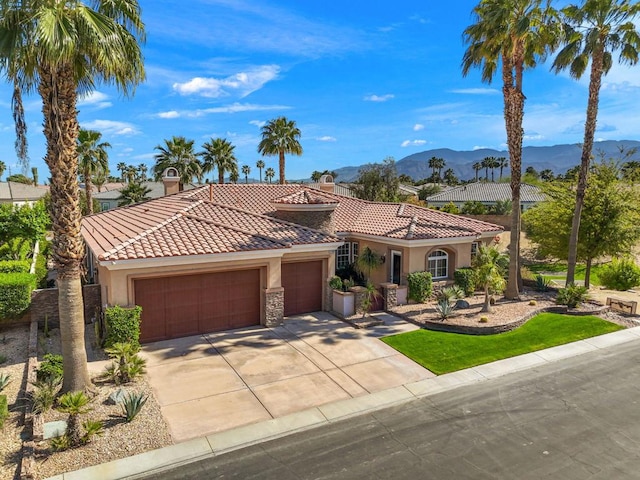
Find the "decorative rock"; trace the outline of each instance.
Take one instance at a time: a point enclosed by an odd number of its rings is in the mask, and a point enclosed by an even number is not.
[[[125,389],[121,388],[119,388],[119,389],[110,394],[109,398],[113,403],[114,404],[118,404],[123,402],[124,398],[127,393]]]
[[[66,431],[67,426],[67,422],[63,420],[58,421],[48,422],[44,423],[44,427],[43,431],[44,431],[43,437],[46,441],[48,439],[62,436]]]
[[[470,306],[469,302],[463,299],[458,299],[455,304],[455,308],[458,309],[468,309]]]

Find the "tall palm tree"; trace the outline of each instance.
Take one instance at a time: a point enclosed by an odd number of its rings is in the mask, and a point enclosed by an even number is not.
[[[147,180],[147,176],[148,168],[146,164],[139,164],[137,168],[140,180],[143,182]]]
[[[489,182],[488,181],[488,174],[491,163],[491,157],[485,157],[481,162],[482,168],[486,169],[485,170],[485,181]]]
[[[271,184],[273,179],[275,175],[275,172],[273,168],[270,167],[266,169],[265,173],[265,177],[268,181],[269,184]]]
[[[499,180],[501,181],[503,177],[503,172],[504,168],[508,167],[509,163],[506,157],[498,157],[497,159],[498,165],[497,169],[498,168],[500,169]]]
[[[119,162],[116,167],[120,174],[121,181],[124,182],[125,180],[125,173],[127,169],[127,164],[123,162]]]
[[[156,181],[160,181],[165,170],[170,167],[176,168],[179,179],[179,191],[184,190],[184,185],[192,182],[194,177],[200,178],[202,171],[201,165],[194,150],[194,140],[188,140],[182,136],[173,136],[170,140],[164,139],[164,145],[157,145],[154,149],[160,151],[154,157],[156,162],[153,168],[154,177]]]
[[[431,168],[432,172],[431,178],[433,183],[436,178],[436,173],[438,161],[439,160],[437,157],[433,156],[428,161],[428,167]]]
[[[573,78],[580,79],[591,63],[588,99],[580,168],[576,193],[576,200],[569,243],[567,275],[566,284],[574,283],[581,212],[583,207],[595,134],[602,77],[608,73],[613,63],[612,52],[619,51],[619,62],[634,65],[638,62],[640,47],[640,36],[633,22],[640,11],[640,3],[627,0],[585,0],[581,6],[570,5],[561,10],[565,26],[565,44],[555,59],[552,68],[557,72],[567,69]]]
[[[0,179],[6,170],[6,166],[5,162],[0,160]]]
[[[495,175],[495,168],[499,168],[500,164],[499,160],[495,157],[489,157],[488,159],[489,167],[491,170],[491,181],[495,183],[494,173]]]
[[[256,162],[256,166],[259,170],[260,178],[260,183],[262,183],[262,171],[265,167],[265,163],[263,160],[259,160]]]
[[[295,121],[289,121],[286,117],[282,116],[271,120],[261,128],[262,139],[258,146],[258,152],[263,155],[270,156],[279,155],[279,184],[285,184],[285,154],[302,155],[303,151],[299,141],[301,133],[297,127]]]
[[[80,233],[81,214],[79,200],[77,141],[78,136],[77,103],[78,94],[91,92],[98,83],[114,84],[127,96],[145,77],[140,42],[144,41],[144,25],[140,16],[140,8],[136,0],[119,0],[115,2],[93,2],[92,7],[80,2],[41,1],[19,2],[1,0],[0,5],[0,69],[14,86],[13,106],[19,159],[26,162],[26,126],[22,104],[22,92],[38,92],[42,98],[43,130],[46,141],[45,159],[51,174],[50,184],[53,240],[52,245],[53,259],[56,265],[64,377],[62,391],[77,391],[92,388],[88,372],[84,336],[85,329],[81,283],[81,266],[84,254],[84,246]]]
[[[33,181],[33,185],[36,186],[38,186],[39,179],[37,167],[32,167],[31,169]]]
[[[479,172],[483,167],[481,162],[475,162],[472,166],[472,167],[475,172],[475,182],[479,182],[478,181]]]
[[[502,76],[505,124],[511,171],[512,208],[509,274],[505,296],[510,299],[519,299],[519,263],[521,220],[520,198],[524,103],[525,97],[523,90],[523,75],[525,68],[535,67],[538,61],[545,58],[550,48],[554,47],[555,37],[553,18],[556,12],[550,7],[551,0],[482,0],[473,10],[476,22],[464,30],[464,40],[469,45],[464,54],[462,64],[462,72],[465,77],[473,67],[481,68],[483,81],[490,84],[500,64]]]
[[[112,146],[107,142],[101,142],[102,133],[94,130],[80,129],[78,134],[77,147],[79,170],[82,176],[85,186],[87,205],[87,214],[93,214],[93,203],[92,196],[93,176],[99,172],[108,170],[108,155],[106,149]]]
[[[124,174],[127,183],[129,183],[140,180],[139,179],[139,173],[138,168],[132,165],[127,165]]]
[[[226,139],[221,138],[217,138],[202,144],[203,152],[199,153],[202,158],[203,173],[207,173],[216,168],[218,169],[218,183],[223,185],[225,172],[234,173],[238,170],[237,161],[234,152],[235,146]]]
[[[120,196],[118,199],[118,206],[125,206],[141,202],[149,199],[148,195],[152,190],[145,185],[144,185],[141,180],[137,179],[129,182],[120,192]]]
[[[242,173],[245,177],[245,183],[248,183],[248,175],[249,175],[251,170],[249,166],[250,165],[243,165],[242,168]]]
[[[234,170],[229,173],[229,179],[232,183],[237,184],[239,178],[239,174],[237,169]]]

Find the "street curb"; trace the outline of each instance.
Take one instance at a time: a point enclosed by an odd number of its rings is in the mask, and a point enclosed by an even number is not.
[[[244,426],[125,458],[71,472],[60,474],[45,480],[78,480],[82,479],[103,480],[136,479],[178,466],[226,453],[256,444],[343,420],[358,415],[364,414],[475,383],[482,382],[509,374],[628,342],[640,340],[640,327],[635,327],[530,353],[411,383],[363,396],[331,403],[278,418]]]

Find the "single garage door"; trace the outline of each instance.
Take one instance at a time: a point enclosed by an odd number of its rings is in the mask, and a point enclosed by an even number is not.
[[[141,342],[150,342],[198,334],[256,325],[260,323],[260,270],[256,269],[180,276],[164,277],[134,280],[135,298],[136,304],[142,306]]]
[[[287,263],[282,263],[282,285],[284,289],[284,315],[287,316],[322,310],[323,282],[323,261],[318,261]]]

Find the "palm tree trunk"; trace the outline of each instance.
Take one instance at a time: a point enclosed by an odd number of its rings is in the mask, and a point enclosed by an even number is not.
[[[224,170],[219,168],[218,171],[218,183],[220,184],[224,184]]]
[[[64,376],[62,392],[90,390],[91,384],[88,372],[84,338],[84,313],[81,282],[81,265],[84,254],[84,245],[80,234],[81,216],[79,201],[79,189],[77,177],[78,165],[76,146],[78,130],[76,103],[77,95],[73,69],[69,64],[61,64],[53,71],[41,66],[39,70],[39,92],[43,100],[44,132],[47,143],[45,160],[51,172],[51,201],[53,240],[52,246],[53,256],[57,271],[59,310]]]
[[[478,180],[479,171],[477,168],[475,171],[475,181],[477,184]]]
[[[481,312],[486,313],[491,313],[491,308],[489,290],[486,286],[484,291],[485,295],[483,306],[481,310]]]
[[[285,184],[285,158],[284,151],[282,150],[280,151],[279,152],[279,173],[280,177],[279,182],[281,184]]]
[[[88,170],[83,173],[85,184],[85,190],[87,205],[87,214],[93,214],[92,193],[92,183],[91,176]]]
[[[577,260],[577,252],[580,222],[586,189],[596,127],[599,98],[603,68],[603,55],[602,46],[594,52],[592,61],[590,77],[588,102],[583,145],[581,157],[581,163],[576,194],[576,203],[572,223],[571,233],[569,241],[568,262],[566,285],[574,283],[575,279],[575,271]]]
[[[586,263],[585,275],[584,286],[588,289],[590,285],[590,275],[592,264],[592,258],[587,258]]]

